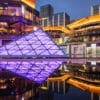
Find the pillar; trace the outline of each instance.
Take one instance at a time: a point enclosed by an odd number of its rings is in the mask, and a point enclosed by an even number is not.
[[[49,81],[47,81],[47,87],[49,90]]]
[[[52,91],[54,91],[54,82],[52,82]]]
[[[63,91],[64,95],[66,91],[66,86],[64,85],[66,85],[64,80],[63,85]]]
[[[93,100],[93,93],[91,93],[91,100]]]
[[[58,91],[59,94],[60,90],[60,82],[58,81],[57,83],[58,87],[57,85]]]
[[[100,100],[100,94],[91,93],[91,100]]]

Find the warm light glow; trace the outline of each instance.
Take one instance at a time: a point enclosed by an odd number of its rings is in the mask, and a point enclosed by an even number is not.
[[[21,1],[33,8],[35,8],[35,0],[23,0]]]
[[[39,28],[35,26],[33,28],[34,32],[35,31]]]
[[[51,31],[56,30],[63,31],[64,33],[68,33],[69,35],[70,31],[68,29],[62,26],[46,26],[48,27],[43,27],[43,30],[47,31],[50,30],[48,31],[53,30]]]
[[[87,25],[91,23],[100,22],[100,15],[96,15],[94,16],[90,16],[79,19],[72,23],[67,26],[72,29],[73,28],[79,27],[80,26]]]
[[[92,49],[93,48],[96,48],[96,44],[91,44]]]
[[[22,14],[26,13],[25,12],[24,6],[22,4]]]
[[[86,25],[93,23],[100,22],[100,15],[96,15],[94,16],[90,16],[79,19],[67,25],[65,26],[67,27],[59,26],[50,26],[44,27],[42,28],[46,31],[61,31],[69,35],[69,34],[73,34],[74,32],[74,28],[77,28],[81,26]],[[94,26],[92,27],[91,25],[91,27],[82,28],[75,31],[82,31],[86,30],[86,28],[88,29],[93,28],[93,27],[97,29],[98,28],[100,28],[100,26]],[[46,20],[46,18],[42,18],[41,20]]]
[[[3,57],[2,60],[0,58],[0,69],[4,69],[11,72],[16,74],[20,76],[30,80],[36,83],[40,84],[46,80],[52,73],[58,69],[61,64],[66,60],[61,58],[66,56],[65,55],[63,51],[56,45],[48,35],[48,34],[41,29],[36,30],[38,31],[27,32],[27,35],[24,36],[14,41],[13,41],[6,45],[4,45],[1,47],[0,48],[0,57]],[[14,57],[15,59],[15,61],[11,58]],[[5,57],[8,57],[6,60]],[[19,57],[21,58],[20,60]],[[19,60],[18,62],[18,58]],[[29,59],[30,58],[32,59]]]

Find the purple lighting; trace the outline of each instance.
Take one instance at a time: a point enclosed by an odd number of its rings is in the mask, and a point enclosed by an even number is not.
[[[8,61],[1,61],[0,64],[0,68],[4,68],[6,70],[10,71],[19,75],[23,77],[27,77],[26,78],[33,81],[37,83],[41,83],[51,75],[59,66],[60,65],[62,64],[63,60],[56,60],[56,61],[52,59],[53,60],[48,61],[50,60],[46,61],[45,60],[39,61],[40,60],[34,61],[35,60],[31,61],[18,61],[14,62],[10,61],[6,62]]]
[[[48,34],[43,31],[44,30],[38,29],[40,30],[36,30],[38,31],[27,33],[29,34],[25,36],[10,43],[1,47],[0,50],[0,69],[4,69],[10,72],[14,73],[18,75],[26,78],[36,83],[40,83],[39,84],[46,80],[65,60],[60,58],[65,57],[65,55],[63,51],[56,45],[48,35]]]
[[[17,57],[15,56],[23,56],[28,57],[26,56],[35,57],[39,57],[43,56],[47,57],[51,56],[49,57],[60,57],[58,56],[62,57],[61,56],[63,57],[64,55],[63,51],[57,46],[45,32],[40,29],[36,31],[29,34],[28,35],[21,38],[6,45],[0,48],[0,56],[4,57],[5,56],[9,57],[13,56]]]

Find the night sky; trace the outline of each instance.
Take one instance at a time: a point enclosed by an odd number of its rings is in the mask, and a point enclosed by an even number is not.
[[[40,6],[47,4],[51,4],[54,8],[54,12],[56,13],[65,11],[66,12],[70,15],[71,19],[71,20],[81,18],[87,16],[91,15],[90,14],[90,9],[92,5],[100,4],[100,0],[36,0],[36,8],[39,12],[40,8]]]

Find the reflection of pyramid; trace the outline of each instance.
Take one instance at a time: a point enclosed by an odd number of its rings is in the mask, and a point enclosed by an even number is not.
[[[34,32],[29,32],[31,33],[19,39],[1,47],[0,50],[0,57],[2,57],[2,60],[0,60],[0,68],[2,68],[14,73],[18,74],[19,75],[27,78],[37,83],[41,83],[42,82],[55,71],[64,60],[65,59],[59,59],[65,56],[63,52],[51,39],[47,34],[40,29]]]

